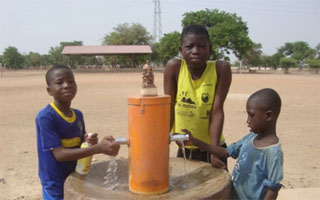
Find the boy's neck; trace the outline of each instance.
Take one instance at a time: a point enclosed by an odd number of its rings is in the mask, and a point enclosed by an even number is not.
[[[258,134],[255,138],[253,142],[255,147],[265,147],[276,144],[279,142],[279,139],[276,134],[275,130],[271,130],[263,133]]]
[[[54,103],[56,106],[65,116],[70,117],[72,116],[72,112],[70,108],[71,106],[71,102],[61,102],[54,100]]]
[[[204,67],[193,69],[195,68],[188,67],[189,70],[192,78],[193,80],[197,80],[200,79],[206,68],[206,64]]]

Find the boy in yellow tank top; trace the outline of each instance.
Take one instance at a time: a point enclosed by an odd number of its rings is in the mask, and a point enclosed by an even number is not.
[[[171,114],[170,123],[173,133],[183,133],[181,129],[188,129],[193,133],[194,137],[204,142],[214,145],[226,146],[224,140],[222,133],[224,118],[224,114],[223,105],[231,83],[231,72],[229,63],[222,61],[213,62],[208,60],[211,50],[209,35],[205,27],[198,25],[191,25],[184,28],[181,37],[181,47],[179,47],[179,53],[182,55],[183,59],[174,58],[168,61],[164,74],[164,93],[170,95],[172,100],[171,105]],[[227,168],[225,159],[223,163],[219,158],[202,151],[194,146],[187,146],[186,153],[188,158],[202,161],[211,162],[212,166],[222,168]],[[179,147],[178,153],[178,157],[182,157],[182,152]]]

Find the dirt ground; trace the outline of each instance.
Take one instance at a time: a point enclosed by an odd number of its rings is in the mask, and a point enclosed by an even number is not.
[[[225,116],[224,133],[228,144],[242,138],[247,133],[245,104],[249,95],[259,89],[267,87],[273,88],[278,91],[282,99],[283,104],[277,127],[277,133],[281,141],[284,154],[284,189],[301,188],[320,188],[320,133],[320,76],[308,73],[278,74],[246,74],[233,74],[232,84],[225,105]],[[37,170],[38,163],[37,158],[35,124],[35,118],[39,110],[53,100],[47,95],[44,77],[45,71],[19,71],[11,72],[5,71],[0,79],[0,185],[0,199],[9,200],[16,199],[41,199],[41,188]],[[84,114],[87,132],[98,132],[100,137],[111,135],[115,137],[122,137],[127,135],[127,97],[140,95],[141,73],[84,73],[76,72],[75,74],[78,85],[78,92],[72,106],[81,110]],[[163,94],[163,73],[156,72],[155,77],[158,93]],[[122,146],[118,157],[128,157],[128,150],[127,146]],[[109,158],[103,155],[95,155],[96,163]],[[175,156],[176,148],[175,144],[170,144],[170,155]],[[229,168],[231,172],[235,162],[229,158]]]

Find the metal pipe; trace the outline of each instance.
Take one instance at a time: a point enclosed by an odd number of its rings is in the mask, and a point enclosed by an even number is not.
[[[189,135],[187,134],[175,134],[177,135],[170,134],[170,141],[180,141],[181,142],[189,140]]]
[[[127,139],[128,138],[122,137],[118,137],[120,138],[115,138],[115,142],[121,144],[119,145],[124,144],[128,144]]]

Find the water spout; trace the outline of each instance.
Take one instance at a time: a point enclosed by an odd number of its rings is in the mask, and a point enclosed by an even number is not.
[[[189,135],[185,134],[174,134],[176,135],[170,134],[170,139],[171,143],[173,141],[177,141],[181,142],[189,140]]]
[[[123,137],[118,137],[120,138],[115,138],[115,142],[121,145],[124,144],[128,144],[127,138]]]

